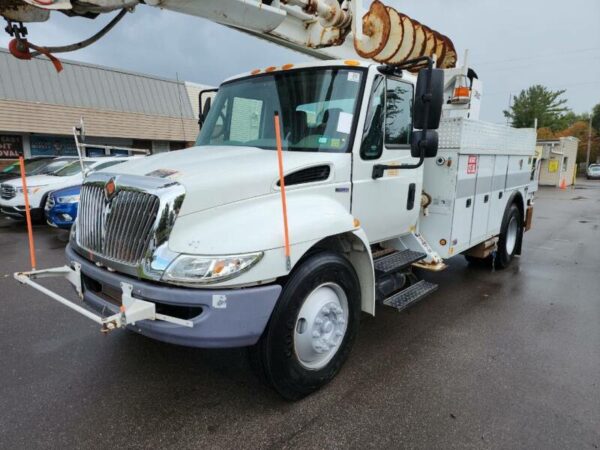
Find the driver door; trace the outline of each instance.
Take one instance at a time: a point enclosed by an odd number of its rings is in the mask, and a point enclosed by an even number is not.
[[[416,169],[397,169],[387,170],[382,178],[373,179],[373,167],[377,164],[395,165],[415,163],[417,159],[410,156],[410,138],[412,130],[413,85],[396,77],[387,77],[377,74],[373,80],[359,154],[354,156],[353,171],[352,215],[359,220],[371,243],[379,242],[408,233],[417,222],[420,206],[423,167]]]

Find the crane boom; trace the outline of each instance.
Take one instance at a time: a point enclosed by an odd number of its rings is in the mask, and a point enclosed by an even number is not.
[[[423,56],[434,57],[439,68],[456,67],[456,52],[450,39],[378,0],[373,1],[365,13],[362,0],[145,0],[145,5],[203,18],[247,33],[320,59],[335,59],[356,58],[394,64]],[[60,11],[70,16],[81,16],[93,18],[103,13],[125,9],[132,11],[141,1],[133,0],[0,0],[0,14],[9,21],[8,31],[15,36],[18,45],[12,46],[20,50],[13,55],[26,59],[28,48],[23,27],[10,26],[11,22],[37,22],[47,20],[51,11]],[[38,46],[51,52],[53,48]],[[76,44],[68,48],[82,48]],[[65,51],[64,47],[57,51]]]

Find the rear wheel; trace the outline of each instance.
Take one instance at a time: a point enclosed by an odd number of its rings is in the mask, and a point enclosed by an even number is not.
[[[297,400],[317,390],[334,378],[347,358],[358,331],[360,315],[360,288],[358,279],[352,265],[343,257],[333,252],[325,251],[309,256],[288,279],[265,332],[257,344],[250,349],[251,360],[260,377],[286,399]]]
[[[495,267],[498,269],[504,269],[509,265],[521,244],[523,233],[523,222],[520,211],[516,204],[512,203],[510,206],[503,220],[501,231],[498,243],[498,248],[495,260]]]

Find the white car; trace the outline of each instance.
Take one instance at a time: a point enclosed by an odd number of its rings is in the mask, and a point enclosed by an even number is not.
[[[37,221],[42,220],[44,216],[44,207],[47,195],[50,191],[81,184],[84,177],[81,164],[77,158],[52,173],[27,177],[27,187],[32,220]],[[21,219],[25,218],[25,202],[21,179],[17,178],[0,184],[0,212],[12,218]],[[99,158],[87,158],[83,160],[86,175],[126,161],[127,157],[103,157]]]

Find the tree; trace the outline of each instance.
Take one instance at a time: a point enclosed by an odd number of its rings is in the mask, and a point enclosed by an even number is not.
[[[543,128],[538,128],[537,133],[537,139],[540,140],[552,140],[556,139],[556,135],[555,134],[550,128],[546,127],[541,127]]]
[[[513,103],[510,110],[504,110],[505,117],[510,118],[514,127],[520,128],[533,127],[536,117],[538,120],[538,127],[547,127],[554,131],[564,129],[569,120],[573,120],[573,117],[567,114],[572,112],[565,105],[568,100],[559,98],[567,91],[564,90],[552,91],[541,85],[535,85],[525,90],[521,91],[519,95],[513,97]]]
[[[596,105],[595,105],[592,111],[592,126],[599,134],[600,132],[600,103]]]
[[[586,160],[588,135],[589,125],[589,121],[579,121],[568,128],[559,132],[555,133],[556,138],[573,136],[579,139],[577,162],[583,162]],[[595,162],[600,154],[600,133],[593,131],[592,136],[592,140],[590,161]]]

